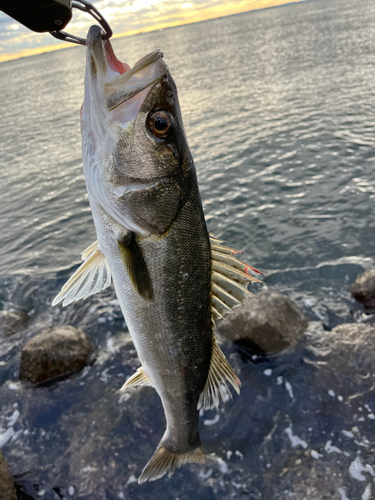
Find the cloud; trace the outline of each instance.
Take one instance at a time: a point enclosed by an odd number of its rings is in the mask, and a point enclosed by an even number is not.
[[[92,2],[110,24],[114,32],[115,37],[184,24],[255,9],[286,3],[289,0],[124,0],[92,0]],[[0,62],[20,56],[56,49],[65,45],[48,34],[33,33],[0,11]],[[89,28],[94,22],[92,17],[76,9],[73,9],[73,18],[65,30],[74,35],[85,37]]]

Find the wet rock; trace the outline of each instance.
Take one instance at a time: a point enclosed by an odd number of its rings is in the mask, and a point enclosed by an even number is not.
[[[16,493],[13,481],[4,458],[0,450],[0,500],[17,500]]]
[[[0,336],[6,337],[16,333],[24,327],[28,319],[27,313],[20,311],[9,311],[5,310],[0,312]]]
[[[330,399],[341,401],[346,400],[351,403],[345,408],[346,416],[342,407],[341,413],[337,420],[357,421],[362,422],[362,417],[369,418],[370,424],[375,418],[375,395],[373,391],[375,382],[375,375],[373,371],[375,343],[375,324],[361,323],[346,323],[338,326],[329,331],[325,331],[319,322],[311,322],[305,336],[307,343],[307,350],[314,354],[312,359],[309,355],[303,360],[309,362],[314,358],[314,365],[316,369],[315,382],[318,386],[325,387]],[[361,398],[368,398],[367,404],[360,402]],[[363,407],[367,409],[364,415],[360,415]],[[325,410],[329,411],[326,405]]]
[[[231,341],[260,351],[264,353],[277,352],[297,344],[308,325],[307,320],[297,307],[288,299],[276,291],[263,291],[257,295],[257,300],[251,299],[241,308],[235,310],[236,315],[232,315],[227,322],[221,322],[219,328],[219,332]]]
[[[372,309],[375,308],[375,269],[359,274],[356,279],[352,285],[350,290],[353,297],[358,301],[364,304],[366,308]]]
[[[368,367],[373,364],[375,345],[375,325],[362,323],[349,323],[336,326],[324,340],[324,344],[326,348],[335,353],[335,370],[342,372],[342,377],[345,378],[354,374],[358,375],[366,376],[368,372]]]
[[[24,381],[28,381],[32,383],[42,383],[58,377],[62,377],[80,370],[88,364],[90,357],[94,351],[93,346],[84,332],[71,326],[63,326],[51,329],[47,329],[30,340],[23,349],[21,355],[20,379]]]

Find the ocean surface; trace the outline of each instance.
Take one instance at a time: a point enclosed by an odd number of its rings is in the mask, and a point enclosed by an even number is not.
[[[375,7],[371,1],[331,1],[310,2],[243,14],[182,27],[114,40],[113,45],[119,58],[132,64],[146,53],[160,47],[177,84],[184,121],[197,170],[207,223],[210,231],[246,253],[252,264],[266,272],[273,285],[284,285],[286,281],[303,295],[309,294],[319,302],[328,298],[328,290],[348,287],[345,277],[373,264],[375,214],[373,208],[375,194],[374,147],[375,136],[374,23]],[[0,204],[0,279],[29,273],[50,276],[77,263],[81,252],[95,237],[82,171],[79,111],[83,98],[83,82],[85,66],[85,48],[73,47],[68,49],[4,63],[0,68],[1,107],[0,132],[1,163]]]
[[[197,170],[202,200],[209,231],[246,255],[243,259],[266,273],[264,288],[280,291],[296,303],[310,321],[319,321],[327,331],[344,322],[368,321],[349,295],[350,285],[359,273],[374,267],[375,213],[375,2],[361,0],[318,0],[251,12],[176,28],[112,40],[118,58],[132,65],[141,57],[160,47],[178,88],[185,127]],[[105,345],[111,332],[125,327],[112,290],[64,311],[50,306],[53,298],[80,262],[80,253],[96,239],[82,169],[79,113],[83,98],[85,48],[73,47],[0,64],[0,301],[0,309],[22,308],[31,316],[27,334],[0,343],[0,406],[19,404],[26,393],[8,390],[11,382],[17,385],[19,352],[26,340],[46,326],[68,323],[97,332],[96,346]],[[43,427],[42,412],[34,424]],[[144,465],[148,457],[141,456],[138,463]],[[57,411],[65,411],[63,402]],[[211,498],[229,498],[225,494]]]

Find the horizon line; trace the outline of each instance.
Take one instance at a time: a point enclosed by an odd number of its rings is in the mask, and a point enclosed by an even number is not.
[[[311,0],[270,0],[278,3],[271,5],[255,7],[248,10],[241,10],[220,15],[220,12],[217,12],[214,17],[208,17],[201,19],[192,20],[182,24],[178,21],[168,23],[168,21],[157,24],[140,30],[139,28],[115,34],[110,39],[114,39],[127,37],[149,33],[156,31],[161,31],[165,29],[181,27],[222,18],[260,10],[264,10],[281,7],[296,3],[307,2]],[[0,54],[0,63],[6,62],[56,51],[65,49],[74,48],[74,44],[64,42],[59,44],[47,45],[30,49],[24,49],[17,53]],[[217,11],[224,10],[226,4],[216,7]]]

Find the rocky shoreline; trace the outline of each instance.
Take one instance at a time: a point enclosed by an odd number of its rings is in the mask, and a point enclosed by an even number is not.
[[[191,465],[178,471],[173,477],[139,487],[136,482],[139,472],[151,454],[163,428],[163,413],[157,396],[151,388],[135,389],[122,396],[116,391],[139,364],[112,291],[63,312],[33,299],[31,313],[21,301],[0,312],[0,366],[7,367],[7,359],[12,359],[12,367],[3,373],[0,424],[0,471],[0,500],[44,498],[48,500],[75,498],[80,500],[97,499],[205,498],[339,499],[371,499],[375,493],[375,461],[373,451],[375,444],[375,376],[373,372],[373,354],[375,346],[375,325],[370,322],[375,302],[375,271],[368,271],[358,276],[351,288],[351,294],[363,304],[357,305],[360,322],[344,323],[329,330],[323,321],[309,321],[292,301],[276,291],[264,289],[219,325],[218,336],[224,351],[242,381],[241,395],[215,411],[202,413],[202,439],[209,458],[204,466]],[[35,290],[35,283],[26,283],[26,287]],[[169,496],[163,496],[166,483]],[[14,474],[15,486],[8,470]],[[105,309],[111,301],[112,310]]]

